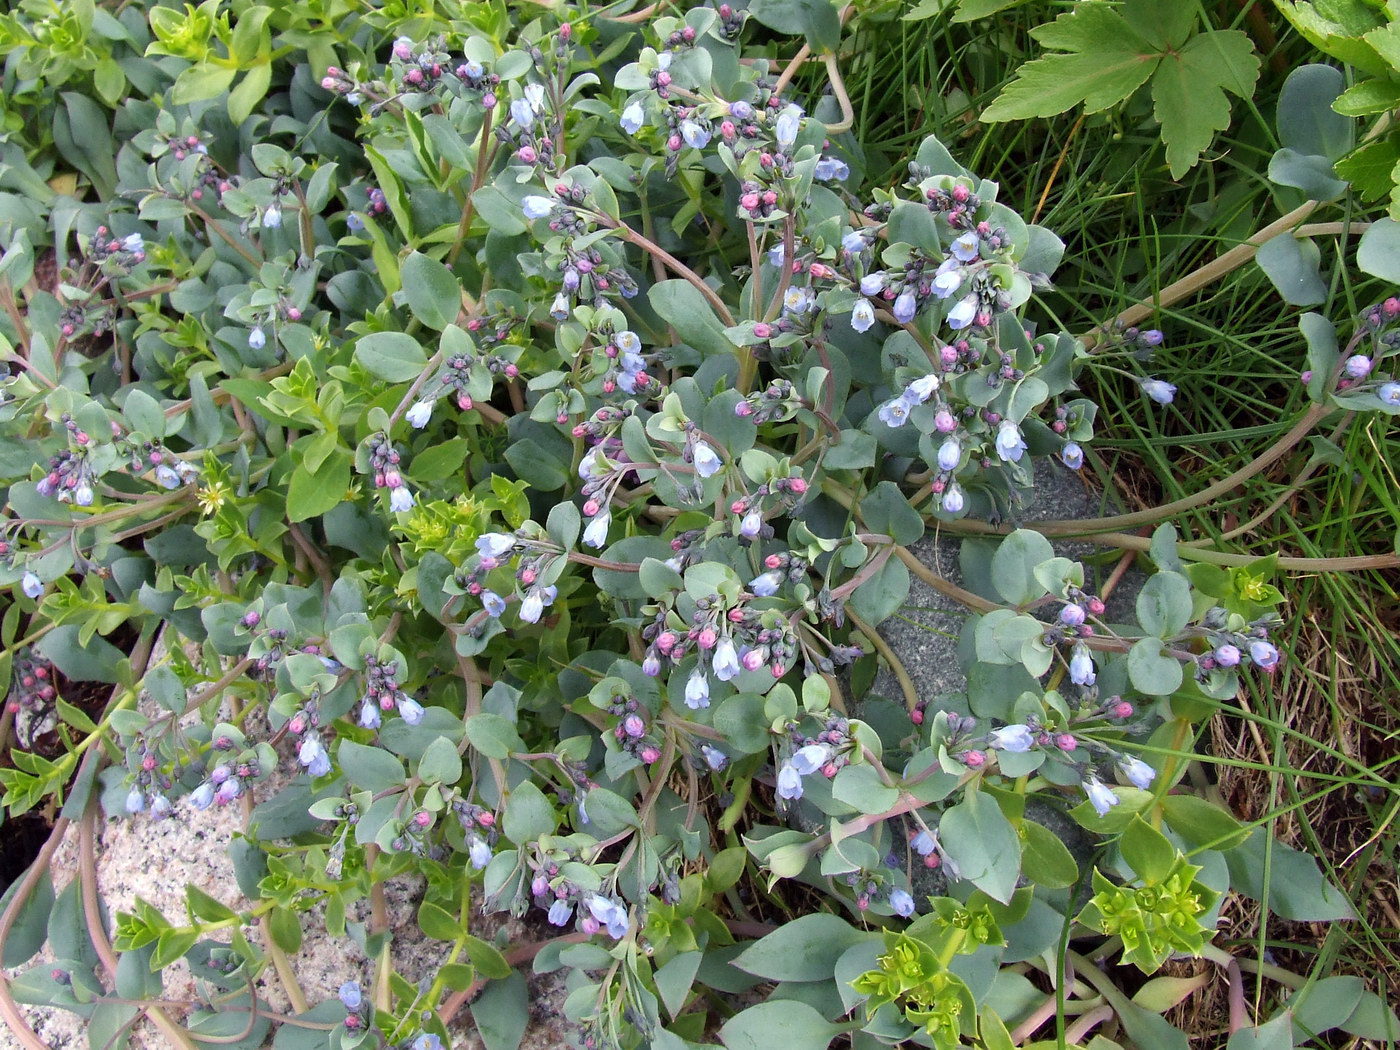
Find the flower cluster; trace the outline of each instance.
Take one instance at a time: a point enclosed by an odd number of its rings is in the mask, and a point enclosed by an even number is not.
[[[416,725],[423,719],[424,707],[400,688],[398,666],[395,660],[382,661],[373,655],[368,654],[363,657],[365,669],[366,691],[360,702],[358,723],[362,728],[377,729],[381,726],[381,713],[397,710],[400,717],[410,725]]]
[[[416,503],[413,493],[408,487],[401,471],[402,457],[387,433],[381,431],[373,434],[367,439],[368,461],[368,472],[373,476],[375,488],[389,491],[389,509],[396,514],[410,511]]]

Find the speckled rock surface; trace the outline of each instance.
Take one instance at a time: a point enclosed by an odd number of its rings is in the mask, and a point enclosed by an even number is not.
[[[95,845],[97,885],[111,916],[132,908],[138,895],[175,923],[186,923],[185,886],[192,885],[237,911],[249,909],[233,877],[227,849],[244,827],[243,809],[236,805],[196,811],[182,798],[170,818],[155,821],[146,816],[103,819]],[[290,957],[292,971],[308,1006],[334,998],[343,982],[356,979],[369,988],[374,966],[350,937],[333,938],[325,931],[323,907],[319,905],[302,915],[303,939],[299,952]],[[402,877],[385,883],[386,914],[396,971],[409,982],[430,981],[447,958],[451,945],[424,937],[415,920],[424,889],[422,878]],[[562,1017],[565,972],[536,975],[526,970],[530,1018],[521,1050],[554,1050],[568,1046],[568,1025]],[[54,1050],[88,1050],[85,1021],[74,1013],[51,1007],[19,1006],[33,1031]],[[472,933],[508,951],[512,946],[540,939],[540,932],[504,913],[473,916]],[[79,871],[78,833],[72,827],[49,865],[57,894]],[[290,1000],[272,965],[256,981],[257,994],[267,1009],[277,1013],[293,1013]],[[196,980],[182,959],[164,971],[164,997],[178,1001],[197,997]],[[282,756],[278,770],[257,784],[251,802],[262,802],[284,789],[297,768],[290,752]],[[451,1027],[454,1050],[485,1050],[466,1007],[458,1012]],[[146,1019],[134,1028],[129,1045],[137,1050],[169,1050],[170,1040]],[[371,917],[367,899],[348,910],[347,921],[367,923]],[[22,1047],[17,1035],[0,1025],[0,1050]],[[250,942],[261,947],[266,943],[258,925],[241,928]],[[27,965],[4,972],[12,977]],[[47,947],[39,959],[51,962]]]

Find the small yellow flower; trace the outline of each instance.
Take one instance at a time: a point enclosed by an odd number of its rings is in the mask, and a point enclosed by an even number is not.
[[[221,509],[231,494],[227,486],[221,482],[215,481],[197,491],[197,501],[200,507],[201,515],[207,517],[216,513]]]

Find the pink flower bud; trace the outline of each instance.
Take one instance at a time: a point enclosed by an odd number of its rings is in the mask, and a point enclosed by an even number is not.
[[[706,627],[701,630],[696,639],[696,644],[702,649],[708,650],[714,647],[718,641],[716,631],[710,627]]]
[[[964,763],[970,768],[976,769],[984,765],[985,761],[985,757],[984,753],[978,750],[969,750],[961,756]]]
[[[1054,738],[1055,746],[1062,751],[1067,752],[1073,751],[1077,746],[1077,741],[1074,735],[1066,732],[1057,734]]]

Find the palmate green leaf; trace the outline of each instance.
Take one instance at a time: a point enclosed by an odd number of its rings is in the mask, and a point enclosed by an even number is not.
[[[1095,0],[1087,0],[1049,24],[1033,30],[1032,35],[1044,45],[1070,52],[1043,56],[1022,66],[1015,81],[980,115],[988,123],[1056,115],[1083,103],[1087,113],[1096,113],[1126,99],[1149,79],[1162,55],[1130,27],[1113,7]]]
[[[1151,80],[1155,115],[1161,125],[1163,139],[1167,147],[1168,166],[1174,178],[1179,178],[1196,163],[1217,132],[1229,127],[1231,107],[1225,91],[1246,99],[1251,94],[1260,69],[1260,61],[1247,35],[1238,31],[1215,31],[1201,34],[1190,40],[1180,51],[1164,57]]]

